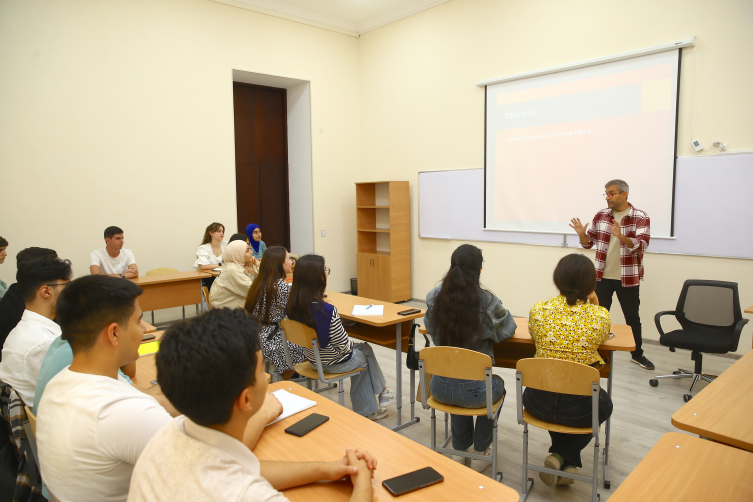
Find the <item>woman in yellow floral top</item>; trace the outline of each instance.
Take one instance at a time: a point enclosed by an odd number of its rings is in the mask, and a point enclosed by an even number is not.
[[[561,295],[535,304],[529,315],[529,331],[536,345],[536,357],[561,359],[601,368],[606,365],[597,351],[600,344],[608,340],[611,324],[608,310],[598,305],[598,299],[595,293],[596,275],[594,266],[590,259],[580,254],[571,254],[561,258],[552,276]],[[591,397],[560,394],[527,388],[522,396],[525,409],[537,419],[573,427],[589,427],[591,423]],[[544,464],[548,468],[574,473],[578,472],[577,467],[581,467],[580,452],[591,442],[592,434],[566,434],[549,431],[553,443]],[[612,403],[608,394],[601,388],[599,400],[599,423],[603,422],[612,414]],[[546,485],[572,484],[574,480],[540,472],[540,477]]]

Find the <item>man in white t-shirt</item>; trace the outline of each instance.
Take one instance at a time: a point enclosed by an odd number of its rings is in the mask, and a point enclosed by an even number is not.
[[[53,321],[56,316],[56,306],[59,296],[71,279],[72,273],[70,261],[54,259],[24,262],[19,265],[17,276],[18,290],[24,300],[26,307],[18,324],[10,332],[2,347],[2,361],[0,361],[0,380],[14,388],[25,404],[32,406],[42,362],[51,344],[61,333],[60,326]]]
[[[138,277],[138,270],[133,253],[129,250],[123,248],[124,242],[124,234],[123,230],[116,226],[110,226],[104,232],[106,247],[98,250],[92,251],[90,261],[90,272],[93,276],[99,274],[130,279]]]
[[[241,309],[214,309],[196,318],[173,325],[164,335],[155,361],[163,393],[183,415],[163,427],[153,438],[139,459],[133,472],[128,502],[148,502],[162,500],[189,500],[193,502],[233,501],[283,502],[288,500],[279,490],[324,480],[335,481],[349,475],[353,485],[351,501],[371,501],[373,496],[371,480],[377,462],[367,451],[347,449],[344,457],[330,462],[308,462],[260,461],[243,441],[247,423],[264,407],[267,382],[263,370],[263,358],[260,348],[258,324]]]

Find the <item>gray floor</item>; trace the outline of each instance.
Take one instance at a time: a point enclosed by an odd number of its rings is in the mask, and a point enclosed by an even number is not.
[[[657,388],[650,387],[648,381],[655,374],[668,374],[680,367],[687,369],[693,369],[689,351],[669,352],[667,348],[645,344],[644,349],[646,355],[656,366],[657,370],[649,372],[630,362],[630,353],[616,353],[613,393],[613,409],[610,453],[611,475],[611,490],[602,487],[603,471],[599,473],[601,501],[607,499],[665,432],[680,431],[670,424],[671,415],[684,404],[682,397],[690,385],[690,380],[663,380]],[[498,469],[504,473],[503,483],[521,492],[522,428],[516,422],[515,378],[513,369],[494,369],[505,380],[508,396],[499,419],[498,444]],[[590,500],[590,485],[576,481],[574,485],[554,487],[545,486],[538,478],[538,474],[529,471],[529,477],[536,479],[529,501],[563,500]],[[420,422],[398,432],[424,446],[430,446],[430,414],[417,405],[417,416],[421,417]],[[548,432],[529,427],[529,462],[542,464],[550,445]],[[390,387],[395,388],[395,351],[378,346],[373,347]],[[704,372],[712,374],[719,374],[734,363],[735,359],[705,355],[704,360]],[[405,368],[403,355],[402,375],[404,396],[403,405],[403,421],[410,415],[408,392],[409,386],[409,371]],[[592,468],[592,444],[583,452],[583,472],[588,475]],[[390,415],[379,422],[386,426],[396,425],[396,405],[389,407]],[[443,414],[437,414],[438,437],[443,433]],[[337,390],[321,393],[333,401],[337,401]],[[348,394],[349,383],[345,385],[346,406],[350,406]],[[422,348],[425,342],[419,336],[418,347]],[[699,383],[696,390],[702,390],[707,384]],[[491,466],[484,473],[491,476]],[[604,435],[602,426],[601,442],[603,446]],[[420,306],[418,302],[408,302]]]

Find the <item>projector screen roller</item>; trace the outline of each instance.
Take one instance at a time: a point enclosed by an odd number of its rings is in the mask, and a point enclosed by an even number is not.
[[[607,205],[603,197],[605,183],[612,179],[622,179],[630,185],[629,201],[650,215],[652,236],[670,237],[672,233],[674,172],[676,153],[676,120],[680,48],[654,54],[490,85],[486,87],[485,187],[485,229],[491,230],[566,233],[574,234],[568,224],[571,218],[580,218],[583,223],[590,222],[595,213]]]

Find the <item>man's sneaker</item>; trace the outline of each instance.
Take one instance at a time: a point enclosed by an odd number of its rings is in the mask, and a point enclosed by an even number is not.
[[[552,454],[547,456],[544,462],[544,467],[558,471],[562,469],[563,458],[557,454]],[[545,484],[549,486],[554,486],[558,480],[559,476],[552,474],[541,472],[539,472],[539,476],[542,481]]]
[[[481,472],[485,470],[488,466],[492,464],[492,461],[484,459],[484,460],[471,459],[470,467],[477,472]],[[492,446],[490,445],[484,452],[476,451],[474,449],[474,453],[482,455],[491,456],[492,452]]]
[[[632,356],[631,362],[637,364],[642,368],[648,370],[654,370],[655,368],[654,364],[643,355],[639,356]]]
[[[557,481],[556,485],[565,485],[574,484],[574,479],[560,476]],[[579,474],[577,467],[570,465],[564,467],[561,471],[573,474]]]
[[[379,395],[379,407],[386,407],[396,403],[397,397],[395,391],[391,389],[387,388]]]
[[[372,414],[367,416],[366,418],[367,418],[374,421],[379,420],[387,416],[388,412],[387,409],[381,407],[377,407],[379,408]]]

